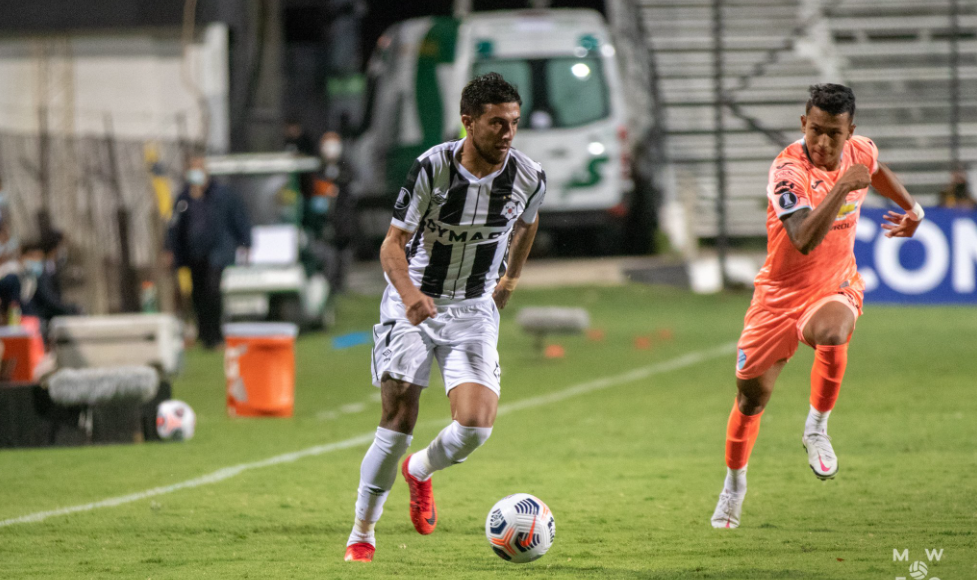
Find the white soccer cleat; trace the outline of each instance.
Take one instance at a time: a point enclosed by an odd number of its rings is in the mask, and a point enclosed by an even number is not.
[[[743,502],[745,498],[745,494],[735,494],[724,489],[720,496],[715,510],[711,520],[711,527],[733,529],[739,526]]]
[[[824,480],[833,479],[837,473],[839,468],[838,461],[830,441],[830,437],[825,434],[819,433],[810,433],[803,436],[802,442],[809,456],[809,465],[816,476],[820,479]]]

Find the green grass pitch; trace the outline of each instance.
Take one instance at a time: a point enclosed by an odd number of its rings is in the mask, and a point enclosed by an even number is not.
[[[502,318],[503,409],[491,439],[466,462],[434,476],[440,523],[433,536],[417,536],[407,517],[407,487],[398,477],[377,530],[378,552],[372,565],[343,563],[365,439],[293,460],[255,466],[261,460],[369,434],[375,429],[380,409],[368,372],[369,346],[332,350],[332,335],[370,329],[377,315],[378,298],[350,298],[342,301],[340,322],[332,334],[303,336],[297,347],[296,413],[293,419],[229,419],[225,412],[221,354],[192,351],[174,392],[198,411],[197,437],[187,443],[0,451],[0,521],[120,497],[216,474],[216,481],[126,503],[0,526],[0,578],[176,578],[479,578],[483,577],[721,579],[892,579],[906,576],[913,560],[926,561],[931,579],[977,579],[977,310],[965,308],[907,308],[867,305],[851,345],[847,376],[829,427],[842,467],[836,480],[821,483],[811,474],[800,439],[808,403],[811,351],[803,346],[781,376],[753,454],[741,529],[713,531],[708,522],[722,483],[725,424],[734,394],[734,349],[749,299],[747,294],[700,297],[669,289],[635,285],[609,289],[519,290]],[[487,511],[497,499],[514,492],[531,492],[546,501],[557,518],[556,544],[542,560],[522,566],[505,563],[491,552],[482,532]],[[578,305],[588,308],[603,340],[580,336],[551,338],[566,348],[564,359],[542,359],[515,324],[515,312],[525,305]],[[448,421],[447,402],[438,375],[425,395],[412,449],[421,449]],[[893,561],[893,550],[908,550],[909,561]],[[927,561],[926,550],[943,549],[941,560]]]

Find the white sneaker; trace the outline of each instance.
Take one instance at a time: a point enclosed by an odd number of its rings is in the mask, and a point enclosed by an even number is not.
[[[715,510],[711,520],[712,527],[733,529],[739,526],[743,502],[745,498],[745,494],[734,494],[724,489],[720,496]]]
[[[809,464],[815,475],[820,479],[824,480],[833,479],[837,473],[839,468],[838,461],[830,441],[830,437],[825,434],[819,433],[810,433],[803,436],[802,442],[809,456]]]

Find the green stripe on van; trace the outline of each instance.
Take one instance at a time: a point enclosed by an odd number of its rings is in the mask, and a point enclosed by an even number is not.
[[[437,76],[437,66],[454,62],[459,24],[459,20],[447,17],[433,17],[431,27],[421,42],[418,51],[415,84],[415,101],[422,134],[421,143],[391,148],[387,162],[387,173],[388,191],[396,192],[415,159],[428,149],[444,141],[444,104]]]

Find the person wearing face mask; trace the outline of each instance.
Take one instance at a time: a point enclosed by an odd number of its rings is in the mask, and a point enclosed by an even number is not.
[[[188,159],[185,175],[186,185],[175,201],[173,215],[167,234],[164,259],[172,268],[189,267],[192,280],[192,301],[198,325],[198,339],[207,350],[219,346],[223,340],[221,328],[222,306],[220,283],[224,268],[233,264],[238,253],[246,254],[251,246],[251,222],[245,205],[238,195],[227,187],[210,179],[206,169],[203,155],[195,154]]]
[[[63,253],[64,237],[60,231],[54,230],[49,232],[36,244],[29,245],[22,260],[25,273],[33,278],[33,293],[24,309],[26,313],[39,317],[44,328],[54,316],[75,315],[81,313],[80,308],[63,300],[59,273],[58,256]],[[39,251],[34,250],[35,245]]]
[[[320,140],[320,157],[322,161],[322,167],[317,177],[314,195],[309,201],[309,213],[319,211],[323,215],[325,237],[334,250],[337,257],[330,263],[327,274],[331,287],[337,292],[344,291],[346,284],[346,275],[351,264],[357,227],[355,208],[355,200],[351,194],[349,185],[352,180],[351,170],[343,154],[343,144],[339,133],[330,131],[323,134]]]
[[[44,272],[44,259],[43,244],[38,240],[28,240],[20,248],[19,259],[10,261],[3,266],[0,281],[0,308],[3,312],[5,320],[9,320],[15,324],[19,322],[12,321],[10,314],[13,308],[19,309],[19,313],[26,316],[38,316],[37,304],[34,299],[36,294],[37,280]]]

